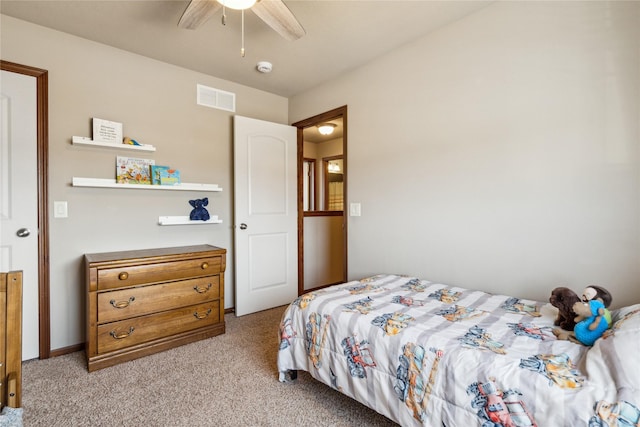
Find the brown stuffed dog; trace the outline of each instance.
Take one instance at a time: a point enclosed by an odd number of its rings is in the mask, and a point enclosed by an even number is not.
[[[564,287],[554,288],[548,301],[555,307],[558,308],[559,312],[553,325],[559,326],[566,331],[573,331],[576,323],[575,318],[577,315],[573,309],[574,304],[581,301],[581,298],[571,289]]]

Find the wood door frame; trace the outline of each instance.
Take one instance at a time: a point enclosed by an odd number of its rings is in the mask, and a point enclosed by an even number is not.
[[[50,341],[50,286],[48,204],[48,71],[46,70],[6,61],[0,59],[0,70],[36,77],[37,97],[37,140],[38,224],[38,287],[39,333],[39,359],[47,359],[51,356]]]
[[[343,175],[343,196],[344,204],[343,208],[344,222],[343,240],[344,254],[344,277],[346,282],[348,275],[348,253],[347,238],[348,234],[347,208],[347,145],[347,127],[347,104],[334,109],[306,119],[294,123],[291,125],[297,127],[297,148],[298,188],[297,192],[298,196],[298,295],[305,293],[304,284],[304,230],[303,187],[302,174],[304,139],[303,130],[308,127],[316,125],[320,123],[338,118],[342,118],[343,122]],[[320,214],[326,214],[325,211]]]

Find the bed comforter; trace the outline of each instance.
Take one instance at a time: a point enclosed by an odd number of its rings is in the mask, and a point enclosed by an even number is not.
[[[379,275],[304,294],[290,304],[282,316],[277,364],[281,381],[288,381],[296,370],[307,370],[313,377],[404,426],[581,426],[640,426],[640,304],[612,311],[612,327],[591,347],[557,339],[552,332],[555,312],[549,304],[438,284],[416,278],[393,275]]]

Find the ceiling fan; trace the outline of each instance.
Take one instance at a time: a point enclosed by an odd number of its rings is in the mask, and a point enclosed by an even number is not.
[[[179,21],[178,27],[186,29],[195,29],[208,20],[222,8],[223,10],[222,19],[222,23],[226,24],[225,8],[241,10],[243,14],[243,39],[244,37],[244,10],[250,9],[270,27],[287,40],[292,41],[299,39],[306,34],[305,30],[282,0],[191,0]],[[244,56],[244,45],[241,50],[242,56]]]

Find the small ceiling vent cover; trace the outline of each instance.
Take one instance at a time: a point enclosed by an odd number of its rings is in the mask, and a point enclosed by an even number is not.
[[[197,104],[208,107],[220,109],[232,112],[235,112],[235,93],[228,92],[213,88],[198,84],[197,87]]]

